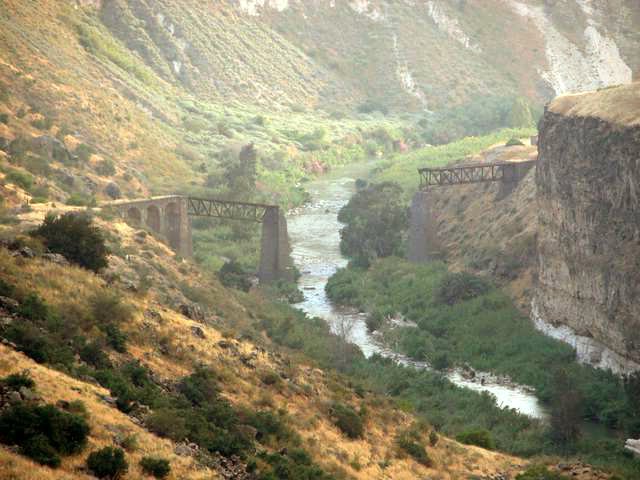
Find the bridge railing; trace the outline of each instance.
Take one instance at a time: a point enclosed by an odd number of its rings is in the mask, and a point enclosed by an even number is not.
[[[187,211],[190,216],[202,216],[259,222],[263,221],[266,214],[269,209],[278,209],[279,207],[275,205],[223,200],[192,197],[187,197]]]
[[[503,182],[516,182],[535,164],[536,160],[529,160],[527,161],[484,163],[460,165],[448,167],[436,168],[423,168],[418,170],[420,177],[420,185],[421,189],[426,189],[431,186],[440,186],[486,182],[502,181]]]

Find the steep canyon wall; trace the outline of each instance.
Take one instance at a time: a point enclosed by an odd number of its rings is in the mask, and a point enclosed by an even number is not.
[[[539,328],[574,344],[582,360],[623,373],[640,367],[640,83],[586,94],[561,97],[550,104],[540,124],[539,160],[536,174],[538,223],[538,280],[533,307],[534,318]]]

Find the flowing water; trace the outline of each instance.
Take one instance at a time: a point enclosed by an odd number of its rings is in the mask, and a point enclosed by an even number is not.
[[[344,171],[344,177],[325,177],[306,185],[312,199],[306,206],[290,214],[287,220],[289,233],[292,243],[292,258],[302,274],[298,284],[304,293],[304,301],[296,305],[309,315],[324,318],[335,332],[345,318],[353,326],[350,332],[350,340],[359,346],[367,358],[375,353],[388,357],[394,358],[397,362],[417,368],[430,368],[427,363],[412,360],[382,345],[366,328],[365,315],[332,305],[325,293],[325,286],[330,276],[339,268],[346,266],[347,261],[340,253],[339,246],[341,225],[337,219],[338,210],[349,200],[355,189],[355,176],[366,171],[363,166],[356,166]],[[469,378],[460,370],[453,370],[447,373],[447,377],[455,384],[479,391],[491,392],[499,406],[512,408],[531,417],[546,418],[546,413],[533,393],[528,389],[514,384],[505,379],[500,379],[488,374],[476,374],[474,379]]]

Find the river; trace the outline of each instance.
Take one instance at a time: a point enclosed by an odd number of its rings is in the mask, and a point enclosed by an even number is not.
[[[309,315],[324,318],[336,332],[337,326],[346,318],[348,323],[353,325],[350,334],[351,341],[360,347],[365,356],[369,357],[375,353],[395,359],[397,362],[417,368],[430,368],[427,363],[414,361],[382,345],[367,331],[364,314],[334,306],[326,296],[325,286],[330,276],[339,268],[346,266],[347,261],[341,254],[339,248],[341,224],[337,220],[338,211],[349,200],[355,189],[355,179],[359,175],[366,176],[367,166],[359,165],[340,170],[340,176],[333,174],[322,177],[306,185],[311,197],[311,202],[289,215],[287,219],[288,229],[292,244],[292,257],[301,274],[299,285],[304,294],[304,301],[296,305]],[[531,417],[544,419],[547,415],[535,396],[529,389],[511,383],[504,379],[500,380],[488,374],[479,374],[473,379],[466,378],[461,370],[452,370],[445,374],[455,384],[478,391],[485,391],[491,393],[499,406],[512,408]]]

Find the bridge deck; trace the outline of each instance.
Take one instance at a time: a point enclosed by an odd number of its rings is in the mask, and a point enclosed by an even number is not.
[[[421,178],[420,187],[425,189],[431,186],[440,186],[486,182],[500,181],[507,182],[515,182],[525,174],[536,162],[536,160],[484,163],[458,165],[449,167],[433,168],[423,168],[418,170]]]

